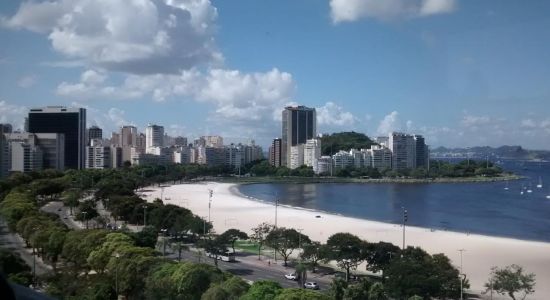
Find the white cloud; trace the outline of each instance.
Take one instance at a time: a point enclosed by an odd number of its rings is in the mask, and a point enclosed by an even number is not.
[[[491,124],[494,121],[488,116],[479,116],[471,115],[466,113],[461,121],[461,125],[467,127],[472,128],[476,128],[479,126],[483,126]]]
[[[392,132],[394,131],[398,131],[402,129],[401,123],[399,117],[399,113],[396,111],[394,111],[384,117],[380,123],[377,130],[377,134],[380,135],[387,135]]]
[[[33,86],[36,82],[36,76],[34,75],[26,75],[19,79],[17,83],[19,87],[24,88],[28,88]]]
[[[362,18],[374,18],[380,20],[407,19],[452,12],[456,7],[456,0],[362,0],[330,0],[331,16],[334,23],[355,21]]]
[[[54,50],[73,59],[81,59],[94,66],[112,70],[140,74],[167,73],[178,73],[182,70],[203,64],[217,63],[224,59],[215,47],[214,36],[217,11],[208,0],[167,0],[163,1],[143,0],[58,0],[45,2],[23,2],[14,16],[2,20],[3,25],[12,28],[20,28],[47,34]]]
[[[331,126],[346,127],[352,126],[359,120],[351,113],[346,111],[340,106],[332,102],[327,102],[325,105],[316,109],[318,125],[323,126]]]
[[[27,107],[18,105],[14,104],[11,104],[4,100],[0,100],[0,123],[7,123],[12,124],[14,129],[23,129],[25,115],[29,112]]]
[[[536,128],[537,126],[537,124],[531,119],[525,119],[521,121],[521,127],[526,128]]]

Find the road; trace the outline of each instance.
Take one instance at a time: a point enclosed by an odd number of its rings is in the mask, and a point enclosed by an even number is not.
[[[295,270],[290,267],[283,267],[280,260],[278,264],[272,263],[268,264],[266,260],[259,261],[256,255],[245,253],[237,253],[237,262],[228,262],[218,261],[218,265],[220,269],[231,273],[249,281],[270,280],[280,283],[283,287],[287,288],[300,287],[296,281],[288,280],[283,275],[291,273]],[[77,221],[71,216],[68,208],[64,206],[62,202],[58,201],[53,201],[42,207],[41,210],[59,215],[62,222],[72,229],[82,229],[86,226],[81,222]],[[182,251],[182,260],[196,262],[201,262],[214,265],[213,259],[205,256],[200,256],[198,251]],[[333,276],[316,273],[308,273],[308,281],[314,281],[318,283],[321,290],[328,289]],[[166,247],[167,253],[166,257],[176,260],[178,259],[178,254],[171,251],[170,247]]]

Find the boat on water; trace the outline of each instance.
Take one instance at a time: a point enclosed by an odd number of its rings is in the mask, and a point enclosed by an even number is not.
[[[542,179],[539,175],[539,182],[536,187],[538,188],[542,188],[542,186],[543,188]]]
[[[504,190],[509,190],[509,183],[510,182],[506,181],[506,187],[505,185]]]
[[[532,193],[531,185],[529,182],[529,186],[526,191],[528,192],[526,193]]]

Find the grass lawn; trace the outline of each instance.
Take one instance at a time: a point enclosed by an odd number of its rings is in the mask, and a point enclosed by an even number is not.
[[[241,240],[239,240],[235,242],[235,248],[245,252],[256,254],[258,254],[258,246],[256,243],[249,241]],[[263,246],[265,247],[262,247],[262,254],[267,255],[265,254],[272,253],[274,252],[271,248],[267,247]]]

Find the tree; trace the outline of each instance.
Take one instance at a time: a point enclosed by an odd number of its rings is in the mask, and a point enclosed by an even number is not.
[[[524,299],[528,295],[534,293],[535,279],[535,274],[531,273],[525,274],[523,268],[520,266],[514,264],[503,268],[493,267],[491,273],[489,280],[485,285],[488,291],[493,290],[502,295],[506,294],[515,300],[516,298],[516,293],[520,293],[519,299]]]
[[[224,239],[220,236],[213,238],[209,236],[199,243],[200,247],[202,247],[214,261],[216,268],[218,268],[218,260],[221,256],[227,252],[226,244],[226,240]]]
[[[385,274],[387,278],[384,285],[389,295],[394,298],[407,298],[416,295],[425,298],[456,298],[460,293],[460,279],[458,270],[451,264],[449,259],[442,254],[430,255],[420,248],[409,247],[403,251],[401,257],[394,258],[386,269]],[[466,281],[463,285],[466,289],[469,285]]]
[[[32,279],[31,270],[21,258],[18,254],[10,252],[6,249],[0,249],[0,272],[8,277],[8,279],[16,283],[27,286],[31,283]]]
[[[309,237],[300,233],[294,229],[289,229],[282,227],[272,229],[266,237],[265,242],[267,245],[275,249],[279,253],[280,253],[284,260],[284,266],[287,266],[287,262],[289,257],[295,249],[299,247],[301,242],[305,244],[310,242]]]
[[[265,222],[260,224],[256,227],[252,228],[253,234],[250,236],[251,240],[255,241],[258,245],[258,260],[262,259],[261,258],[261,250],[264,244],[269,233],[273,230],[274,226]]]
[[[253,283],[246,294],[243,295],[240,300],[256,300],[260,299],[265,300],[273,300],[281,293],[283,289],[279,283],[271,281],[264,280],[260,280]]]
[[[145,226],[140,232],[132,233],[131,236],[134,241],[136,246],[143,247],[155,248],[156,242],[157,244],[158,233],[155,227],[151,226]]]
[[[329,249],[329,254],[325,261],[336,260],[338,267],[346,270],[346,281],[349,281],[350,271],[355,269],[366,259],[366,243],[356,236],[349,233],[336,233],[327,239],[327,246]]]
[[[369,300],[387,300],[388,298],[385,291],[383,284],[380,282],[374,282],[376,283],[372,284],[369,290],[368,297]]]
[[[367,258],[366,256],[367,265],[366,270],[373,272],[384,271],[390,263],[392,259],[398,257],[400,252],[400,248],[390,243],[382,242],[372,243],[367,245],[368,251],[366,252]]]
[[[307,279],[307,267],[303,263],[299,263],[296,267],[295,269],[295,273],[298,278],[298,283],[301,288],[304,288],[304,284],[306,283]]]
[[[358,283],[351,285],[349,285],[345,292],[343,300],[358,300],[369,299],[369,292],[372,285],[372,284],[369,280],[363,279]]]
[[[237,276],[231,276],[231,277],[222,283],[221,286],[228,294],[228,300],[234,300],[238,299],[247,292],[250,287],[251,286],[247,283],[241,278]]]
[[[279,295],[275,297],[275,300],[306,300],[304,299],[311,300],[328,300],[332,299],[328,296],[318,292],[310,290],[293,288],[287,288],[282,291]]]
[[[316,271],[316,267],[320,261],[328,257],[329,253],[327,246],[322,244],[318,242],[310,242],[303,246],[302,258],[307,261],[312,268],[312,272],[315,273]]]
[[[224,300],[228,299],[229,295],[227,291],[223,289],[220,285],[213,285],[207,290],[202,295],[200,299],[203,300]]]
[[[234,245],[237,240],[244,240],[248,239],[248,235],[244,232],[241,231],[237,229],[229,229],[222,233],[220,237],[220,238],[230,244],[234,254],[235,250]]]
[[[342,300],[344,299],[344,295],[348,286],[348,285],[347,281],[339,278],[334,278],[330,285],[329,294],[333,299],[338,300]]]

